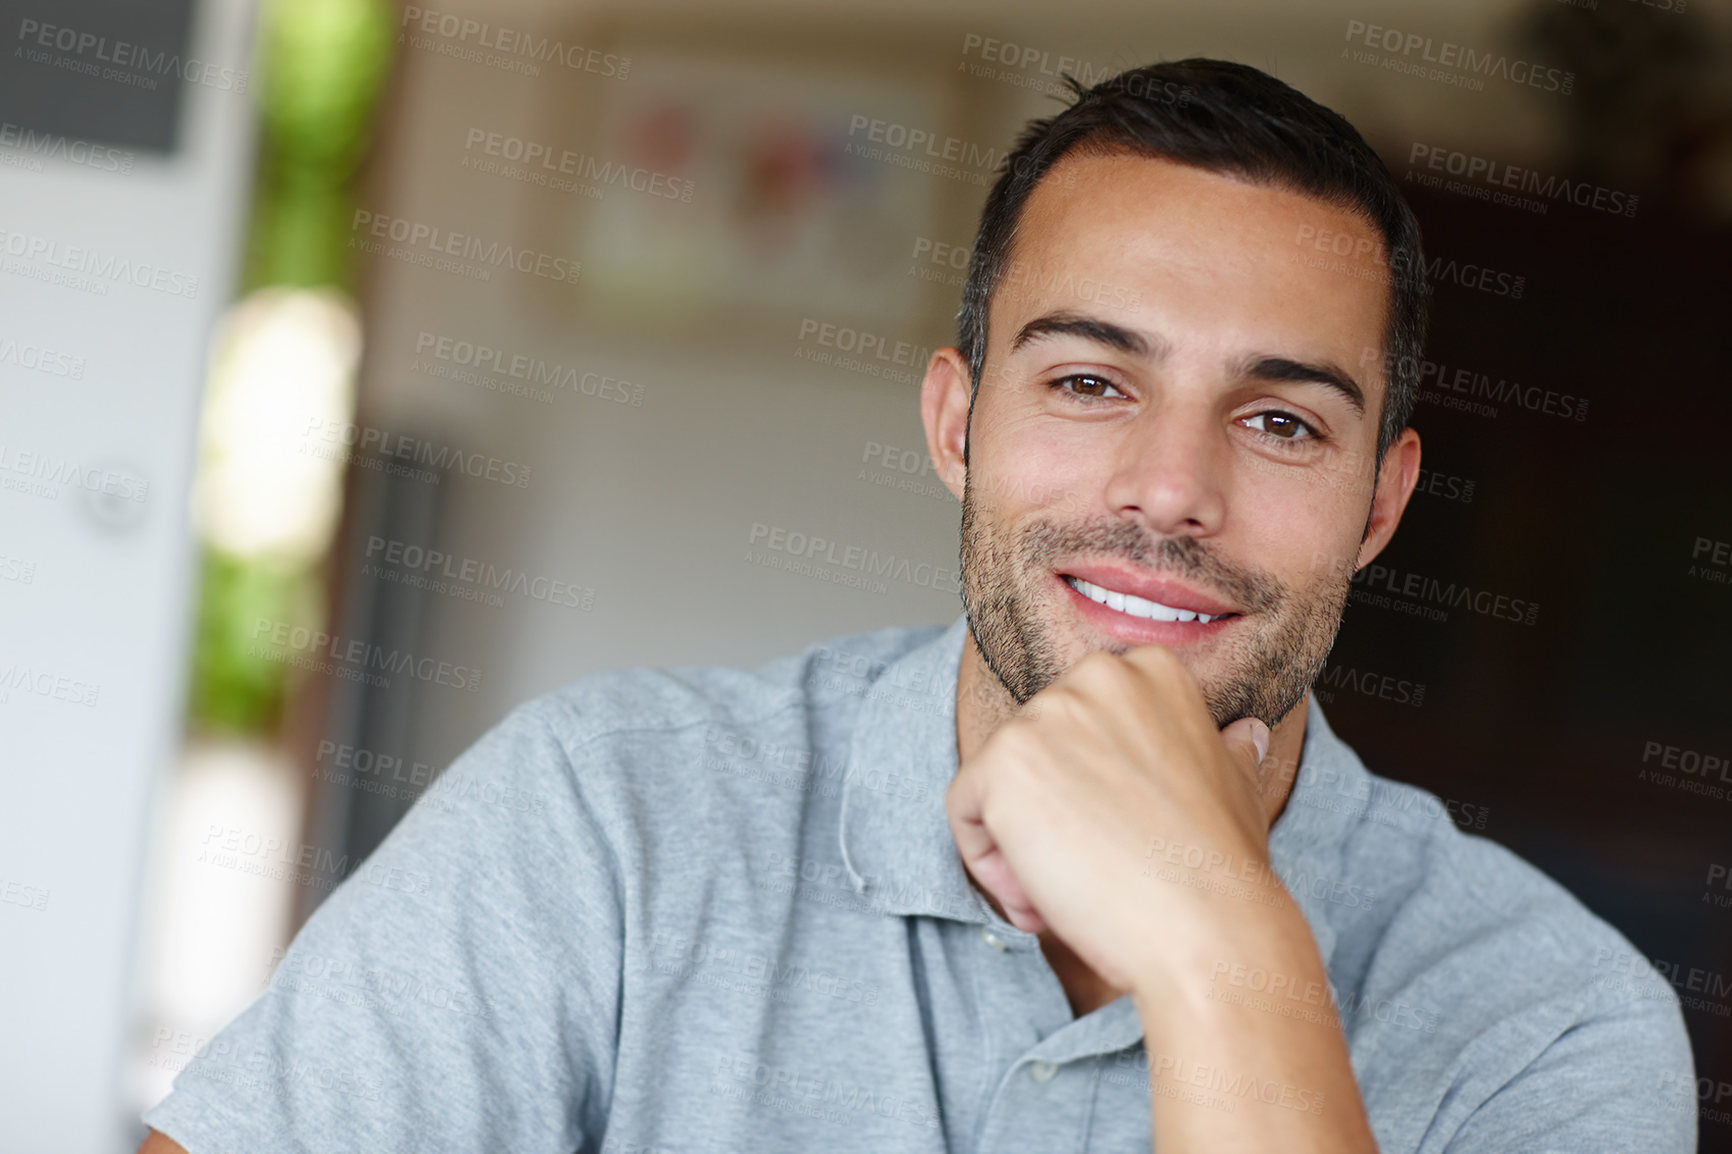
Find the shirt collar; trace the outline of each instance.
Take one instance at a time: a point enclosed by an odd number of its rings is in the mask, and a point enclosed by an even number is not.
[[[958,767],[955,719],[957,678],[968,625],[964,614],[938,635],[890,662],[867,687],[850,740],[840,806],[841,856],[855,891],[885,914],[943,917],[987,926],[1011,949],[1038,949],[1038,939],[1003,920],[968,881],[949,827],[943,796]],[[1327,966],[1336,934],[1325,909],[1328,896],[1341,882],[1342,844],[1370,789],[1368,775],[1355,753],[1332,732],[1314,695],[1307,702],[1307,724],[1293,790],[1270,833],[1271,862],[1304,914]]]
[[[958,767],[955,721],[956,686],[968,620],[962,615],[939,635],[890,662],[867,687],[850,739],[840,805],[840,849],[848,877],[856,892],[886,914],[935,916],[985,924],[999,921],[1008,934],[1021,933],[1002,921],[969,883],[949,827],[943,796]]]

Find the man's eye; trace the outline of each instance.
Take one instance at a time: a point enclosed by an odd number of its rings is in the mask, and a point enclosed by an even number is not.
[[[1278,411],[1267,411],[1248,418],[1246,424],[1267,436],[1282,441],[1299,441],[1317,439],[1319,435],[1309,424],[1291,414]],[[1264,423],[1259,428],[1258,422]]]
[[[1051,387],[1062,390],[1076,396],[1092,399],[1110,399],[1107,390],[1111,390],[1111,395],[1125,396],[1112,382],[1099,376],[1087,374],[1072,374],[1057,379],[1051,382]]]

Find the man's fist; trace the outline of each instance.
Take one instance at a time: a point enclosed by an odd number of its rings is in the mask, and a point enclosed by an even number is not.
[[[958,771],[946,793],[946,808],[962,859],[977,883],[1001,904],[1010,923],[1032,934],[1050,929],[1093,970],[1117,988],[1132,991],[1182,965],[1185,943],[1198,940],[1186,927],[1229,928],[1236,917],[1255,917],[1259,906],[1205,884],[1178,884],[1152,877],[1144,869],[1152,845],[1186,846],[1187,861],[1244,863],[1267,868],[1267,829],[1280,800],[1269,803],[1258,771],[1269,742],[1264,723],[1246,717],[1217,732],[1197,683],[1176,655],[1162,646],[1143,646],[1120,655],[1098,650],[1084,658],[1028,702],[1022,714],[1002,724]]]

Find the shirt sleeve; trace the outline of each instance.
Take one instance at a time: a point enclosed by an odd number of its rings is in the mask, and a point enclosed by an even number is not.
[[[1624,1154],[1637,1149],[1649,1154],[1694,1154],[1697,1148],[1697,1104],[1693,1057],[1676,998],[1662,985],[1658,995],[1636,998],[1567,1030],[1469,1116],[1445,1149],[1447,1154]]]
[[[298,932],[264,991],[180,1073],[169,1096],[142,1117],[194,1154],[360,1151],[571,1153],[600,1135],[612,1095],[623,948],[623,886],[615,855],[582,792],[583,776],[546,720],[527,705],[517,708],[453,762],[363,865],[344,880]]]

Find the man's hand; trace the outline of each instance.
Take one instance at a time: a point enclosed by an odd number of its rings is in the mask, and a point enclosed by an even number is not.
[[[1292,1018],[1216,997],[1210,977],[1243,965],[1281,976],[1295,988],[1329,989],[1327,970],[1304,919],[1268,863],[1268,830],[1285,799],[1286,776],[1264,762],[1269,732],[1260,720],[1242,719],[1217,732],[1196,682],[1171,650],[1149,645],[1124,654],[1092,653],[1028,702],[1023,715],[1002,724],[960,768],[945,796],[951,827],[967,869],[1020,929],[1038,933],[1048,928],[1109,985],[1133,995],[1142,1024],[1150,1077],[1152,1144],[1158,1150],[1356,1154],[1377,1149],[1334,1013]]]
[[[1217,732],[1196,681],[1171,650],[1147,645],[1121,655],[1093,652],[1030,700],[1024,714],[1001,725],[957,773],[945,796],[951,827],[967,868],[1018,928],[1035,934],[1049,928],[1093,970],[1119,990],[1135,991],[1144,981],[1163,981],[1184,958],[1186,943],[1223,918],[1258,917],[1268,906],[1223,895],[1274,882],[1266,863],[1268,826],[1282,799],[1263,787],[1258,768],[1268,745],[1268,727],[1249,717]],[[1161,880],[1157,875],[1183,876],[1189,884]]]

